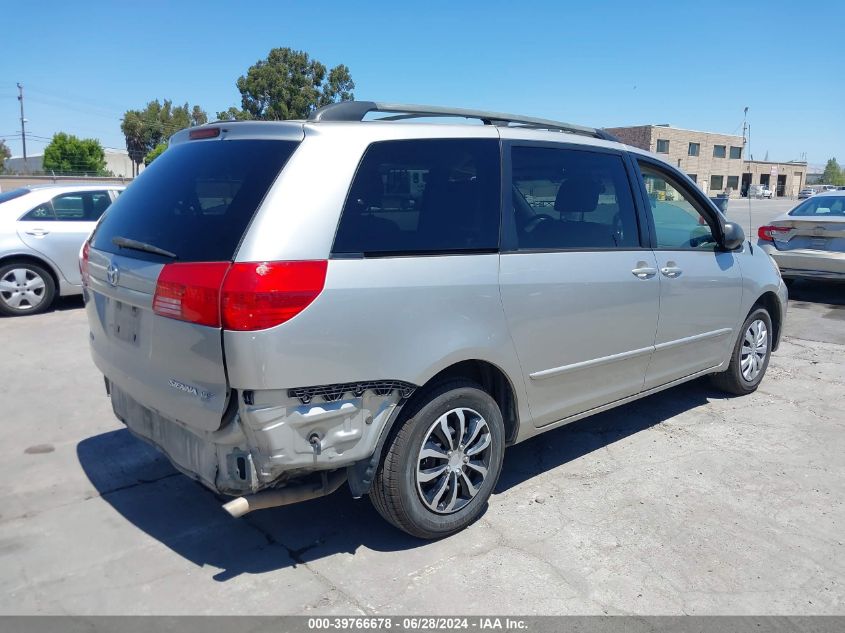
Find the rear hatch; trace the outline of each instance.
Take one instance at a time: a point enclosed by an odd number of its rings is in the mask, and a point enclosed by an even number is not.
[[[291,130],[281,141],[264,138],[239,138],[220,130],[195,135],[208,140],[188,140],[170,147],[118,198],[96,229],[88,245],[83,248],[83,278],[87,280],[86,303],[93,359],[110,383],[144,406],[166,417],[201,431],[218,430],[230,399],[217,300],[223,278],[258,207],[299,142]]]

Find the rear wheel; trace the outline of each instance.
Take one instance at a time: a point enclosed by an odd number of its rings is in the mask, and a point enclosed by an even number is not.
[[[25,261],[13,261],[0,266],[0,314],[12,316],[19,316],[44,312],[52,303],[55,296],[55,284],[51,275],[41,266]]]
[[[484,510],[501,471],[504,449],[504,426],[501,413],[493,398],[472,381],[456,380],[433,388],[412,401],[401,425],[388,441],[370,493],[374,507],[390,523],[411,535],[427,539],[441,538],[462,530],[476,520]]]
[[[712,379],[715,386],[725,391],[738,395],[743,395],[751,393],[756,390],[765,374],[770,358],[772,343],[772,325],[769,313],[764,308],[755,308],[749,315],[743,325],[738,339],[733,350],[730,363],[726,371],[714,375]]]

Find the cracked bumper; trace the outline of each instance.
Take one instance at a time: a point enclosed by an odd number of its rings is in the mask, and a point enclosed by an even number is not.
[[[150,443],[166,454],[178,469],[216,492],[233,495],[255,492],[311,472],[342,468],[369,457],[374,452],[382,430],[402,397],[398,389],[382,395],[367,391],[359,395],[347,393],[335,401],[303,404],[300,398],[289,396],[286,390],[253,391],[249,405],[240,400],[237,412],[216,431],[210,432],[194,429],[169,419],[138,402],[119,388],[111,385],[111,395],[114,412],[133,434]]]

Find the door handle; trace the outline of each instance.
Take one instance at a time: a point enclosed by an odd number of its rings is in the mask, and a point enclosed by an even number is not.
[[[49,234],[49,231],[43,230],[45,229],[43,229],[37,228],[26,231],[26,234],[37,237],[42,237]]]
[[[665,276],[671,278],[676,278],[680,276],[682,272],[682,269],[676,266],[665,266],[660,269],[660,272]]]
[[[648,279],[656,275],[657,269],[653,267],[648,266],[645,262],[638,262],[637,267],[631,271],[637,278],[642,279]]]

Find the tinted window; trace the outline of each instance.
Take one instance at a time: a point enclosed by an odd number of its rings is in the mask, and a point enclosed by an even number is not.
[[[715,145],[713,149],[713,156],[719,158],[724,158],[726,155],[726,146],[722,145]]]
[[[148,243],[176,254],[179,261],[224,261],[232,258],[245,230],[255,211],[284,164],[296,147],[295,142],[262,140],[232,140],[228,141],[193,141],[171,147],[154,161],[113,204],[96,232],[93,245],[97,249],[155,261],[163,259],[158,256],[137,251],[121,250],[111,242],[114,237],[119,236]]]
[[[742,155],[742,147],[732,146],[730,148],[730,158],[733,159],[740,159]]]
[[[19,218],[23,221],[54,221],[56,218],[51,202],[48,201],[37,206],[28,212],[23,217]]]
[[[18,188],[6,192],[0,193],[0,204],[20,197],[30,193],[30,190],[26,188]]]
[[[518,247],[522,249],[585,249],[630,248],[639,246],[638,227],[631,189],[622,158],[618,155],[584,151],[536,147],[513,147],[512,155],[513,208]]]
[[[698,143],[689,143],[688,155],[691,156],[698,156],[700,151],[700,144]]]
[[[845,196],[835,196],[825,195],[811,198],[801,204],[788,214],[792,216],[813,216],[821,218],[826,217],[841,217],[845,216]]]
[[[665,249],[682,249],[713,250],[717,245],[704,214],[699,211],[692,195],[685,187],[663,173],[653,169],[647,165],[640,164],[645,186],[648,195],[656,232],[657,247]]]
[[[669,140],[662,139],[658,139],[656,146],[656,153],[669,153]]]
[[[85,221],[92,222],[97,220],[111,204],[111,200],[107,191],[77,192],[58,195],[52,199],[52,206],[57,220],[72,221]]]
[[[334,253],[377,255],[381,254],[466,252],[497,249],[499,234],[499,143],[493,139],[433,139],[377,142],[368,148],[357,171],[343,210],[333,249]]]

